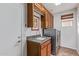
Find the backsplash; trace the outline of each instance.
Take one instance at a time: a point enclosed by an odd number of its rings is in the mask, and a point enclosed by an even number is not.
[[[26,28],[26,36],[30,36],[37,35],[41,35],[42,33],[42,29],[41,28],[37,31],[32,31],[31,28]]]

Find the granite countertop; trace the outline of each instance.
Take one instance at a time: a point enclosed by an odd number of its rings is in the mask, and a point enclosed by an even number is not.
[[[48,40],[52,38],[50,37],[49,37],[41,36],[43,37],[39,36],[30,36],[26,38],[28,39],[26,40],[31,41],[42,44],[43,43]],[[44,38],[46,38],[44,40],[40,40],[38,39],[39,37]]]

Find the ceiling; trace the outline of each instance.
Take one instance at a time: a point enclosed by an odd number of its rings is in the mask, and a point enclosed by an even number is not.
[[[43,5],[52,13],[57,13],[62,12],[66,10],[72,9],[77,7],[78,3],[61,3],[61,4],[56,6],[54,3],[44,3]]]

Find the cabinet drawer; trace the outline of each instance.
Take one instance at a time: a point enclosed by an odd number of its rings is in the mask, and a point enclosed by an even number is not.
[[[51,43],[51,40],[49,40],[45,42],[41,45],[41,48],[43,48],[47,45]]]

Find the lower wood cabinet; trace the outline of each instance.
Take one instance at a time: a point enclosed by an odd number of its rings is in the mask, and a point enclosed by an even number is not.
[[[41,56],[46,56],[48,54],[47,49],[47,47],[45,47],[41,49]]]
[[[27,55],[30,56],[50,56],[51,54],[51,39],[48,40],[43,43],[42,44],[30,41],[27,40]]]

